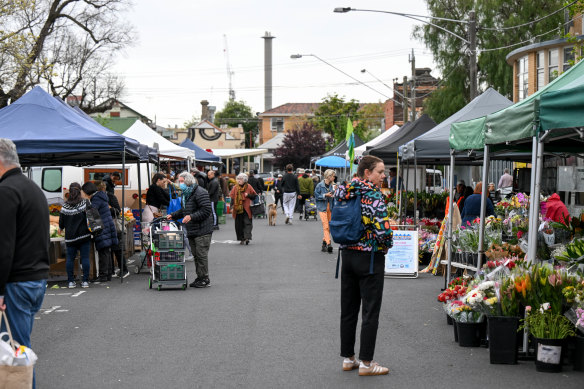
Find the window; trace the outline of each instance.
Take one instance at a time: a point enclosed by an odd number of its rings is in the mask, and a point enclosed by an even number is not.
[[[284,128],[284,118],[280,117],[276,118],[271,118],[271,129],[272,131],[283,132]]]
[[[553,49],[549,50],[548,59],[548,66],[549,82],[551,82],[556,78],[558,77],[559,73],[559,51],[556,47],[556,49]]]
[[[61,192],[62,172],[61,168],[47,168],[43,169],[41,182],[42,184],[41,188],[46,192],[55,193]]]
[[[518,81],[519,89],[518,100],[520,101],[524,99],[528,96],[528,56],[523,56],[525,57],[520,58],[518,62]]]
[[[566,71],[571,68],[574,61],[574,51],[573,53],[574,47],[572,46],[568,46],[570,47],[564,47],[563,51],[564,55],[563,67],[563,71]]]
[[[537,81],[536,90],[539,90],[545,86],[545,64],[544,53],[543,51],[539,51],[536,55],[537,69]]]
[[[124,185],[128,185],[127,175],[128,169],[126,169],[126,173],[124,176],[122,173],[122,169],[108,168],[103,168],[97,169],[93,168],[89,168],[84,170],[84,182],[92,181],[97,182],[103,181],[101,180],[108,175],[112,176],[115,173],[122,177],[119,179],[114,179],[113,181],[115,185],[122,185],[122,180],[124,181]]]

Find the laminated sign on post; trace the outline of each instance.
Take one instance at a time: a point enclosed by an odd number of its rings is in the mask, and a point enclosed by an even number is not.
[[[393,232],[393,247],[389,249],[385,259],[385,276],[391,276],[413,278],[418,278],[418,231],[404,231],[398,230]]]

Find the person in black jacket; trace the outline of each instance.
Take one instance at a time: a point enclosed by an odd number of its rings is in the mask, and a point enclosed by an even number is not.
[[[167,189],[167,185],[169,181],[162,173],[155,173],[152,179],[152,183],[147,191],[146,198],[146,206],[143,211],[142,216],[142,222],[152,222],[155,216],[160,214],[162,207],[167,207],[170,202],[170,195]]]
[[[213,230],[219,230],[217,214],[216,213],[216,207],[220,197],[221,191],[220,186],[218,181],[215,177],[215,171],[209,169],[208,176],[208,185],[207,189],[209,194],[212,209],[213,217]]]
[[[190,285],[191,287],[202,288],[211,286],[208,269],[208,252],[210,247],[213,229],[213,216],[208,192],[198,184],[194,176],[187,172],[184,172],[179,175],[180,188],[183,195],[183,208],[167,216],[169,220],[183,219],[182,223],[185,224],[190,247],[194,257],[197,277]]]
[[[301,198],[299,185],[298,178],[292,173],[293,169],[293,165],[289,163],[286,167],[286,172],[282,180],[283,201],[284,211],[286,216],[285,224],[291,224],[291,220],[293,219],[294,210],[297,198]]]
[[[98,191],[96,185],[91,182],[87,182],[82,187],[83,197],[90,200],[91,206],[97,209],[103,222],[104,228],[102,232],[96,236],[94,236],[95,246],[98,252],[99,258],[99,273],[96,282],[102,282],[111,281],[112,276],[111,261],[111,248],[118,244],[117,234],[113,219],[110,212],[107,195],[103,191]]]
[[[0,311],[6,312],[14,340],[24,346],[31,347],[31,334],[35,315],[41,307],[44,298],[49,270],[49,251],[50,239],[49,216],[46,199],[40,188],[32,181],[22,174],[15,145],[12,141],[0,138],[0,282]],[[0,332],[6,331],[6,326],[3,320]]]
[[[282,209],[283,214],[284,212],[283,199],[282,182],[282,178],[283,178],[282,174],[278,174],[278,175],[274,182],[274,202],[277,206],[279,201]]]
[[[258,195],[261,195],[265,189],[263,180],[264,179],[255,177],[255,174],[257,174],[257,170],[250,170],[248,179],[248,183],[255,191]]]
[[[61,210],[59,220],[59,230],[65,230],[66,258],[66,268],[68,279],[68,288],[75,288],[76,284],[74,274],[74,266],[75,258],[78,251],[80,254],[80,259],[83,270],[83,276],[81,285],[84,289],[89,287],[90,255],[90,247],[91,235],[87,225],[86,207],[90,205],[88,201],[82,198],[81,191],[81,185],[75,181],[69,185],[69,195]]]
[[[121,209],[119,202],[113,191],[108,191],[109,186],[105,180],[102,183],[98,184],[98,190],[106,193],[108,200],[108,204],[110,208],[110,213],[114,222],[116,229],[118,244],[111,246],[111,255],[110,268],[112,273],[112,277],[120,277],[120,273],[123,278],[127,278],[130,274],[127,268],[126,261],[122,254],[122,245],[124,241],[122,234],[121,227],[118,223],[117,219],[124,222],[123,217],[120,217]],[[114,258],[117,262],[119,268],[115,269]],[[127,234],[126,230],[125,234]]]

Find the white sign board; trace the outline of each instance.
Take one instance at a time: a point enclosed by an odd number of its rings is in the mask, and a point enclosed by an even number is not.
[[[395,230],[393,233],[393,247],[389,249],[385,259],[385,276],[391,276],[410,277],[417,278],[418,274],[418,231],[407,231]]]

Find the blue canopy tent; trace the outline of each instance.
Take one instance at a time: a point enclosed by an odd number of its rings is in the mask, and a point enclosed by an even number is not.
[[[195,161],[201,162],[214,163],[221,163],[221,159],[220,157],[208,152],[202,148],[193,143],[190,139],[185,139],[179,146],[184,147],[194,151],[195,153]]]
[[[88,117],[81,115],[37,86],[9,106],[0,109],[0,137],[12,140],[16,146],[21,165],[25,166],[72,165],[90,165],[122,162],[123,172],[127,161],[138,163],[138,184],[140,197],[140,143],[133,139],[127,138],[104,127]],[[125,186],[122,184],[122,210],[125,206]],[[122,256],[124,256],[125,245],[121,245]],[[149,151],[143,149],[142,154],[147,155]],[[123,282],[122,276],[119,282]]]
[[[349,162],[342,158],[337,156],[327,156],[316,161],[315,164],[316,166],[334,168],[345,168],[349,167]]]
[[[68,165],[87,165],[111,163],[119,163],[123,156],[129,161],[138,161],[140,156],[139,142],[116,133],[87,118],[83,117],[63,103],[58,101],[52,96],[39,87],[35,88],[10,105],[0,109],[0,137],[11,139],[16,145],[21,164],[25,166]]]

